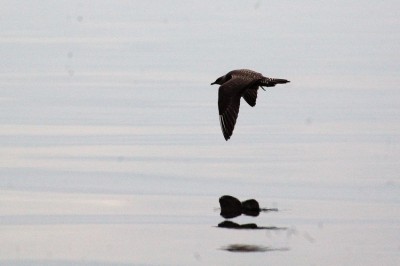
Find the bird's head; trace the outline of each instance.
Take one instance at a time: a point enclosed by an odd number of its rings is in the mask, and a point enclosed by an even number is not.
[[[231,75],[227,74],[227,75],[222,76],[216,79],[217,80],[210,84],[212,85],[216,84],[221,85],[232,78]]]

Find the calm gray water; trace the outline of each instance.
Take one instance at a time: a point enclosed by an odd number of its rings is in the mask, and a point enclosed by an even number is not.
[[[396,1],[338,1],[332,2],[244,1],[190,3],[183,1],[3,1],[1,10],[0,51],[0,265],[346,265],[400,265],[400,95],[399,90],[400,52],[400,4]],[[231,69],[250,68],[269,76],[290,79],[291,83],[260,91],[257,106],[253,109],[243,101],[233,138],[226,143],[219,127],[217,104],[217,87],[208,84]],[[278,212],[262,214],[258,217],[238,217],[232,221],[285,228],[281,230],[233,230],[216,228],[220,222],[218,198],[226,193],[243,199],[256,198],[262,207],[279,208]],[[230,252],[225,249],[235,244],[258,246],[262,252]]]

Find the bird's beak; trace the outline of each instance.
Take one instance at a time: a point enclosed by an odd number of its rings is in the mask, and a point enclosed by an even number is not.
[[[209,85],[212,85],[217,84],[214,82]]]

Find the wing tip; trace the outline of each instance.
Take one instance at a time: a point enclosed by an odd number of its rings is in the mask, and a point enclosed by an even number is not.
[[[224,138],[227,142],[230,138],[231,136],[231,135],[224,133],[223,132]]]
[[[220,120],[220,124],[224,138],[227,142],[229,140],[232,134],[233,133],[229,134],[227,127],[226,129],[224,118],[223,115],[221,115],[219,116]]]

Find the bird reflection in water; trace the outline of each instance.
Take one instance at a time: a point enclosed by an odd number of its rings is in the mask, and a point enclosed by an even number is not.
[[[262,212],[277,211],[279,210],[275,208],[270,209],[266,208],[260,208],[258,202],[254,199],[246,200],[242,202],[236,198],[229,195],[225,195],[221,197],[220,196],[219,201],[221,209],[220,215],[226,219],[230,219],[242,215],[246,215],[256,217]],[[220,248],[224,250],[231,252],[259,252],[282,251],[288,251],[290,248],[275,248],[257,245],[243,244],[233,244]],[[288,229],[284,227],[268,226],[259,226],[255,223],[240,224],[227,220],[226,220],[218,224],[219,228],[250,230],[285,230]]]
[[[258,203],[255,199],[251,199],[241,202],[236,198],[229,195],[225,195],[221,197],[220,196],[219,201],[221,209],[220,215],[225,218],[230,219],[242,215],[254,216],[255,217],[259,215],[261,211],[262,212],[279,211],[275,208],[260,208]]]
[[[238,244],[232,244],[225,247],[223,247],[220,249],[232,252],[261,252],[280,251],[289,251],[289,248],[274,248],[263,246],[258,245]]]
[[[254,223],[240,224],[230,221],[224,221],[220,223],[219,222],[218,227],[222,228],[235,229],[256,229],[275,230],[285,230],[288,229],[284,227],[268,226],[258,226],[258,225]]]

